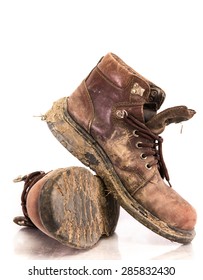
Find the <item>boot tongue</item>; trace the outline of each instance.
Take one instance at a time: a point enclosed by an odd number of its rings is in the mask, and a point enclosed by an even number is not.
[[[158,135],[159,134],[163,132],[166,126],[172,123],[178,123],[184,121],[186,121],[192,118],[196,112],[194,110],[190,109],[189,109],[185,106],[177,106],[166,109],[158,114],[154,114],[146,123],[146,126],[153,132]]]

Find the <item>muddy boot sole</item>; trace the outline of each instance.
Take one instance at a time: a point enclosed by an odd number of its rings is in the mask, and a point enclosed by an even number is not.
[[[189,231],[181,230],[169,227],[166,223],[157,218],[135,200],[128,192],[120,180],[114,169],[112,164],[105,152],[101,147],[81,126],[76,123],[68,113],[67,108],[67,98],[62,98],[53,104],[53,106],[47,113],[44,118],[47,123],[49,128],[53,134],[64,147],[84,164],[93,170],[103,179],[105,184],[109,190],[115,197],[123,208],[138,221],[151,230],[160,235],[172,241],[184,244],[190,243],[193,239],[195,235],[195,230]]]
[[[98,176],[94,176],[90,171],[82,167],[71,167],[53,171],[51,176],[44,184],[41,190],[38,204],[39,213],[41,221],[46,231],[49,235],[57,240],[61,243],[77,249],[88,249],[95,245],[103,235],[108,236],[114,232],[118,220],[119,212],[119,207],[113,196],[109,194],[100,178]]]

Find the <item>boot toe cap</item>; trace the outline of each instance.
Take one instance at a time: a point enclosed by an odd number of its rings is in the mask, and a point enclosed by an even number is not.
[[[177,210],[173,220],[172,218],[171,221],[168,223],[171,223],[173,227],[174,227],[181,230],[191,231],[194,229],[197,219],[197,214],[194,208],[189,204],[188,204],[181,207],[177,207]]]
[[[141,189],[136,193],[135,198],[143,206],[152,214],[164,222],[170,227],[179,230],[192,231],[195,226],[197,218],[196,210],[182,197],[173,189],[167,186],[160,180],[157,184],[149,183],[146,187]]]

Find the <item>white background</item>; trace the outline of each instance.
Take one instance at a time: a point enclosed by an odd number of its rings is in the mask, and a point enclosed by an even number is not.
[[[1,201],[0,205],[1,223],[0,253],[3,257],[4,261],[2,266],[15,275],[14,269],[9,269],[12,260],[16,267],[28,259],[31,266],[37,260],[115,260],[138,262],[156,260],[190,260],[185,267],[190,268],[202,257],[203,244],[202,239],[203,228],[202,199],[203,190],[202,181],[202,136],[203,126],[202,97],[203,93],[202,84],[203,47],[202,36],[203,19],[201,1],[196,0],[186,1],[141,0],[109,1],[78,0],[70,1],[20,1],[6,1],[0,1],[0,92],[1,104],[0,113],[1,127],[0,150],[1,172]],[[52,135],[47,126],[38,116],[43,115],[51,106],[53,101],[70,94],[88,74],[102,56],[109,52],[114,52],[133,68],[165,90],[167,96],[162,108],[178,105],[185,105],[196,110],[197,114],[189,121],[183,124],[183,130],[181,134],[181,125],[171,125],[164,133],[164,155],[174,189],[190,202],[197,209],[198,219],[196,230],[197,234],[192,244],[185,246],[168,241],[146,229],[122,210],[116,233],[110,238],[101,240],[95,248],[87,251],[77,251],[61,245],[36,231],[19,227],[12,222],[14,216],[21,215],[20,198],[23,184],[13,184],[12,179],[18,175],[40,170],[48,171],[57,168],[81,164],[65,150]]]

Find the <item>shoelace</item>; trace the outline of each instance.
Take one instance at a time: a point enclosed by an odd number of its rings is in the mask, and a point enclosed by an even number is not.
[[[145,158],[149,156],[153,156],[155,158],[154,159],[146,165],[150,169],[152,166],[157,165],[160,173],[161,177],[166,179],[170,187],[171,187],[170,180],[167,168],[165,164],[162,151],[162,147],[163,139],[161,136],[154,134],[151,130],[147,128],[145,124],[144,124],[138,120],[131,114],[126,111],[124,112],[123,118],[126,122],[134,128],[135,128],[134,133],[134,135],[138,135],[143,138],[149,140],[146,142],[138,142],[137,145],[138,148],[147,148],[145,154],[143,154],[143,158]]]
[[[17,182],[24,181],[24,188],[21,197],[21,204],[24,217],[15,217],[14,220],[15,223],[21,226],[24,226],[35,227],[35,226],[30,219],[28,215],[26,204],[27,198],[29,192],[36,182],[45,176],[45,172],[41,171],[36,171],[22,177],[20,177],[14,180],[14,182]]]

